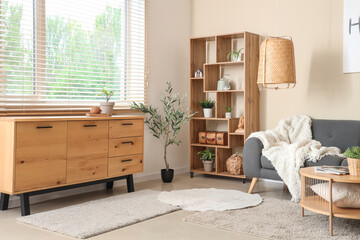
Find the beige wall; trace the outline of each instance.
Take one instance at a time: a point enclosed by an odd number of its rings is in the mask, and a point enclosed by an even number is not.
[[[189,83],[188,79],[189,73],[189,40],[191,32],[191,0],[152,0],[148,2],[148,18],[149,63],[150,73],[149,78],[148,99],[148,103],[154,106],[161,106],[160,102],[160,98],[166,86],[166,82],[169,81],[173,83],[174,91],[184,94],[188,92],[189,88]],[[160,169],[165,167],[163,159],[163,148],[159,141],[150,134],[148,128],[145,126],[145,168],[143,174],[137,174],[138,177],[161,173]],[[189,142],[188,131],[189,133],[188,124],[186,122],[180,134],[180,138],[183,143],[179,146],[170,146],[167,155],[171,168],[180,169],[188,168],[188,146]]]
[[[342,35],[343,1],[339,0],[279,0],[278,31],[278,36],[289,35],[294,39],[297,77],[297,86],[290,90],[261,90],[260,95],[260,101],[261,129],[266,129],[274,127],[280,119],[295,114],[305,114],[315,118],[334,119],[353,119],[360,120],[359,100],[360,80],[360,74],[342,74]],[[194,37],[244,31],[254,32],[264,36],[268,35],[272,36],[276,35],[276,0],[192,0],[192,36]]]

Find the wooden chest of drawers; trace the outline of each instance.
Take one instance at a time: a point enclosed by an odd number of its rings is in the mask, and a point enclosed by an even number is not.
[[[143,172],[144,126],[144,116],[118,116],[99,118],[90,118],[75,116],[73,117],[18,117],[0,118],[0,193],[13,195],[92,181],[111,178]]]

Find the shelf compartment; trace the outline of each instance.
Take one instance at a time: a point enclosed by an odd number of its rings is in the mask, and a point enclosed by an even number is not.
[[[233,41],[237,39],[239,39],[243,40],[245,35],[244,33],[238,33],[234,34],[220,35],[216,37],[217,49],[217,62],[228,62],[227,58],[227,54],[232,50],[233,46]],[[244,46],[240,47],[241,46],[237,46],[236,49],[243,48],[244,48]],[[244,44],[245,43],[241,44],[244,45]]]
[[[222,118],[213,118],[199,117],[191,117],[192,120],[208,120],[213,121],[211,120],[216,121],[227,121],[230,119]]]
[[[234,65],[243,65],[244,63],[244,61],[230,61],[226,62],[222,62],[210,63],[206,63],[205,66],[227,66],[231,65],[229,66]]]
[[[196,143],[192,143],[191,146],[205,147],[216,148],[229,148],[229,146],[227,145],[216,145],[206,144]]]
[[[235,175],[228,173],[230,172],[225,171],[223,172],[217,173],[217,175],[222,176],[237,178],[239,178],[243,179],[248,178],[244,175]]]
[[[204,92],[213,93],[241,93],[245,91],[243,90],[225,90],[221,91],[215,90],[207,90]]]
[[[216,151],[216,172],[219,173],[226,171],[226,161],[232,154],[232,148],[226,149],[217,148]]]
[[[206,93],[204,92],[203,91],[204,86],[203,81],[197,80],[195,81],[191,81],[190,84],[190,105],[191,113],[193,113],[197,112],[196,116],[201,117],[203,117],[203,110],[200,105],[200,102],[205,100],[206,96]]]
[[[198,68],[199,69],[204,73],[203,65],[207,62],[207,58],[209,58],[209,50],[209,43],[213,43],[215,48],[215,37],[204,37],[200,38],[193,38],[190,40],[191,56],[191,67],[190,72],[191,70],[190,76],[193,77],[195,76],[195,72]],[[214,54],[215,53],[215,49],[213,49]]]
[[[205,64],[204,67],[204,91],[207,92],[232,92],[236,93],[239,92],[244,92],[245,90],[245,86],[243,82],[243,76],[239,79],[232,79],[232,74],[235,70],[236,72],[240,71],[243,71],[243,67],[239,68],[238,62],[233,62],[226,65],[218,64],[219,63],[211,64]],[[226,90],[218,91],[217,88],[218,81],[224,73],[229,74],[231,78],[230,81],[231,88],[230,90]]]
[[[230,144],[229,145],[230,148],[244,146],[244,135],[229,135],[229,139],[228,140]]]
[[[219,175],[215,172],[217,171],[208,172],[205,172],[204,169],[205,168],[194,168],[196,169],[191,169],[192,172],[200,173],[204,174]]]
[[[229,133],[229,135],[237,136],[241,136],[245,134],[245,133],[244,129],[243,131],[237,133],[233,132]]]
[[[230,92],[217,92],[216,95],[215,116],[218,118],[224,118],[225,116],[227,106],[228,107],[232,107],[232,96]]]
[[[190,167],[191,169],[195,169],[202,168],[203,166],[202,161],[200,159],[200,155],[198,154],[197,153],[206,149],[206,147],[193,146],[190,150],[190,159],[191,159],[190,163]]]
[[[191,169],[191,172],[195,172],[196,173],[212,175],[221,176],[237,178],[245,179],[247,177],[244,175],[233,175],[227,172],[227,171],[219,173],[215,172],[216,171],[209,172],[205,172],[203,168],[198,168],[194,169]]]

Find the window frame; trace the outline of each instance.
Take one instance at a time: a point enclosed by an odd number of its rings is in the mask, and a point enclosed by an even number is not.
[[[34,94],[28,98],[34,98],[40,102],[43,101],[45,105],[47,102],[45,96],[41,96],[40,87],[46,83],[46,69],[47,65],[46,61],[46,57],[39,57],[46,55],[46,6],[45,8],[46,0],[33,0],[33,31],[34,35],[33,42],[33,62],[34,66],[33,71]],[[67,104],[60,108],[44,109],[30,110],[23,108],[19,104],[17,108],[7,109],[4,111],[0,111],[0,116],[24,116],[28,115],[30,116],[53,115],[78,115],[87,113],[90,107],[95,105],[88,105],[90,106],[85,105],[81,108],[72,109]],[[147,32],[148,28],[147,15],[147,0],[144,0],[144,58],[144,103],[147,103],[148,76],[149,72],[148,67],[148,55]],[[129,0],[125,0],[126,11],[125,20],[126,24],[125,25],[125,62],[132,58],[131,51],[128,51],[128,46],[130,41],[129,38],[131,30],[129,18],[129,5],[131,4]],[[137,111],[131,110],[129,106],[125,106],[123,107],[119,107],[113,110],[113,113],[128,113],[139,112]],[[128,70],[127,64],[125,63],[125,68],[124,75],[126,75]],[[125,83],[129,81],[129,79],[125,78]],[[121,90],[126,92],[126,88]],[[41,80],[45,77],[45,81]],[[38,43],[42,42],[42,44]]]

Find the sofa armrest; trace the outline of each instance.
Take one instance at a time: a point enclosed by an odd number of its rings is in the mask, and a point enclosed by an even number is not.
[[[261,164],[261,158],[263,146],[262,141],[257,138],[250,138],[248,139],[247,139],[244,145],[243,156],[243,160],[244,174],[248,177],[255,177],[259,178],[260,176]]]

